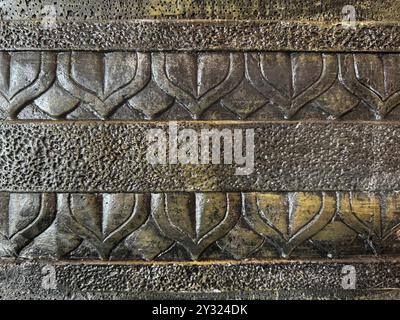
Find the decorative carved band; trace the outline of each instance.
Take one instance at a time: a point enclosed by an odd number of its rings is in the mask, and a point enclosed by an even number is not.
[[[67,261],[69,263],[53,261],[3,261],[0,265],[0,273],[4,275],[0,280],[0,293],[3,299],[111,299],[147,299],[192,299],[198,301],[204,299],[232,299],[236,300],[251,299],[288,299],[292,300],[307,299],[356,299],[365,300],[366,298],[374,300],[393,299],[397,301],[400,297],[399,290],[400,264],[399,259],[393,258],[374,257],[366,258],[356,257],[351,259],[315,261],[227,261],[192,263],[161,263],[131,262]],[[348,289],[348,273],[356,274],[356,282],[349,283],[356,286],[356,290]]]
[[[10,50],[142,50],[274,50],[313,51],[399,51],[400,43],[398,17],[400,2],[396,0],[369,1],[365,3],[355,0],[340,1],[334,0],[315,1],[311,0],[204,0],[200,1],[190,0],[175,1],[153,0],[55,0],[51,1],[35,0],[2,0],[0,4],[0,48]],[[351,8],[353,27],[347,26],[349,8]]]
[[[56,0],[49,1],[39,0],[16,0],[2,0],[0,11],[1,17],[5,20],[37,20],[46,16],[45,7],[54,6],[56,17],[61,20],[90,22],[94,20],[113,20],[158,19],[196,19],[206,19],[211,21],[225,19],[266,20],[285,20],[324,21],[328,23],[334,23],[341,20],[343,15],[342,8],[346,5],[352,5],[357,8],[357,21],[392,21],[398,18],[397,11],[400,6],[400,0],[381,0],[378,4],[373,2],[361,3],[357,0],[346,0],[346,2],[334,0],[325,0],[321,2],[310,0],[204,0],[176,0],[172,1],[158,0]]]
[[[342,257],[372,254],[398,254],[400,250],[400,195],[396,193],[295,193],[190,193],[146,194],[30,194],[0,193],[1,214],[0,219],[0,256],[7,257],[72,259],[79,258],[89,259],[95,258],[118,260],[131,259],[159,260],[258,259],[278,257]]]
[[[342,119],[347,120],[400,119],[400,111],[397,107],[400,103],[400,54],[356,54],[267,52],[253,53],[225,52],[169,53],[114,52],[97,53],[92,52],[0,52],[0,109],[2,118],[23,119],[82,119],[179,120],[186,119],[221,120],[244,119],[253,120],[312,119],[327,120]]]

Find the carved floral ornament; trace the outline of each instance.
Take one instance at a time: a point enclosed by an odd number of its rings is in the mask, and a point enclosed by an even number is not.
[[[400,103],[399,54],[360,54],[256,52],[200,52],[196,53],[146,52],[12,52],[0,52],[0,110],[4,119],[117,119],[173,119],[184,112],[191,119],[233,119],[268,120],[272,113],[280,119],[312,119],[318,111],[331,120],[353,115],[353,119],[366,119],[365,112],[375,119],[396,118],[396,109]],[[288,193],[207,193],[115,194],[30,194],[2,193],[0,199],[0,255],[6,257],[36,257],[167,260],[230,259],[311,256],[336,257],[368,253],[398,253],[400,236],[399,197],[397,193],[379,194],[318,192],[314,193],[293,192]]]
[[[264,119],[266,110],[271,110],[282,119],[294,119],[298,117],[313,117],[313,113],[301,114],[302,110],[319,110],[326,118],[335,119],[360,110],[370,113],[369,118],[382,119],[400,104],[400,91],[398,78],[399,54],[354,54],[261,52],[257,53],[220,53],[216,52],[182,53],[100,52],[60,52],[0,52],[0,109],[4,118],[47,118],[65,118],[78,119],[90,116],[95,119],[108,119],[119,116],[126,119],[159,119],[173,107],[186,111],[188,119],[207,119],[209,109],[227,113],[231,119],[247,119],[255,116]],[[33,115],[26,112],[30,108],[35,108],[39,111]]]
[[[193,259],[233,259],[277,257],[318,256],[330,257],[343,255],[392,253],[400,251],[400,198],[398,194],[330,193],[206,193],[130,194],[16,194],[2,193],[0,199],[1,210],[0,223],[0,255],[4,257],[17,256],[28,258],[37,257],[68,258],[137,259]]]

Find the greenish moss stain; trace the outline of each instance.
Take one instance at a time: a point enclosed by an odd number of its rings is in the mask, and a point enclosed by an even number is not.
[[[336,22],[341,21],[343,17],[342,10],[345,5],[352,5],[356,8],[357,21],[398,21],[400,9],[400,0],[381,0],[378,5],[376,0],[241,0],[62,0],[54,0],[53,2],[57,8],[57,14],[63,19],[108,19],[112,20],[147,19],[227,19],[250,20],[270,20],[285,21],[290,20]],[[20,5],[16,7],[13,0],[2,0],[0,6],[0,19],[35,19],[43,15],[42,8],[36,1],[19,0]]]
[[[146,8],[144,11],[148,17],[158,18],[163,17],[188,18],[229,19],[250,19],[254,20],[265,19],[278,19],[323,20],[340,20],[342,16],[342,8],[346,5],[354,5],[358,16],[360,20],[369,20],[374,19],[379,20],[396,18],[398,14],[400,6],[400,0],[382,0],[382,6],[374,6],[374,0],[367,0],[361,3],[355,0],[315,1],[293,0],[143,0],[141,6]]]

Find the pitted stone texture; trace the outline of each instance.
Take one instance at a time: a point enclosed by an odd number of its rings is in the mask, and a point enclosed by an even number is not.
[[[47,50],[142,50],[254,50],[335,51],[399,51],[400,46],[398,18],[400,7],[400,1],[386,0],[378,2],[370,0],[361,2],[354,0],[339,1],[333,0],[326,1],[244,0],[219,1],[215,0],[195,1],[129,0],[125,1],[103,0],[29,0],[3,0],[0,4],[0,48],[8,50],[26,49]],[[356,12],[356,29],[348,28],[342,25],[344,7],[353,5]]]
[[[50,29],[38,21],[1,21],[0,26],[0,48],[4,50],[125,50],[151,51],[184,50],[184,51],[203,50],[219,51],[224,50],[259,50],[352,52],[400,52],[400,25],[396,22],[378,23],[360,22],[355,29],[344,28],[339,22],[328,24],[319,22],[263,21],[226,21],[222,22],[214,21],[161,20],[105,21],[60,21]]]
[[[0,266],[1,299],[30,299],[34,298],[59,299],[144,299],[156,298],[219,299],[229,298],[244,299],[283,299],[294,298],[301,299],[312,298],[349,299],[378,299],[386,297],[399,297],[399,265],[396,260],[384,259],[379,261],[367,259],[363,261],[302,262],[284,263],[251,263],[205,264],[200,265],[184,264],[75,264],[36,262],[23,262],[3,261]],[[344,290],[342,286],[344,266],[354,266],[356,273],[356,290]],[[49,277],[55,280],[53,289],[47,289],[42,285],[50,283]]]
[[[2,0],[0,7],[3,19],[37,19],[46,15],[45,6],[51,5],[55,7],[58,19],[89,20],[95,19],[108,20],[115,20],[159,18],[206,19],[238,19],[261,20],[265,19],[276,20],[297,20],[340,21],[342,17],[342,8],[346,5],[354,5],[357,10],[357,17],[358,21],[370,20],[382,21],[398,19],[396,12],[400,6],[398,0],[381,0],[378,6],[374,0],[361,1],[353,0],[340,1],[334,0],[317,1],[311,0],[294,0],[290,1],[280,0],[261,0],[257,1],[247,0],[227,0],[223,1],[213,0],[196,1],[192,0],[187,1],[139,0],[28,0]]]
[[[246,129],[255,129],[255,164],[253,173],[247,176],[235,175],[238,165],[227,164],[210,165],[150,165],[146,159],[149,145],[147,140],[150,128],[163,128],[167,134],[169,127],[168,123],[157,123],[147,122],[138,123],[64,122],[20,123],[1,122],[0,127],[0,189],[5,191],[32,192],[141,192],[206,191],[297,191],[338,191],[371,191],[398,190],[400,186],[399,174],[400,126],[396,123],[374,124],[370,123],[280,122],[231,122],[214,124],[210,122],[180,122],[178,128],[191,128],[200,134],[201,129],[243,129],[243,136]]]
[[[27,120],[47,119],[106,120],[321,120],[400,120],[400,89],[399,84],[400,54],[383,54],[359,53],[355,54],[284,52],[177,52],[171,53],[115,52],[71,52],[1,51],[0,56],[0,118]]]

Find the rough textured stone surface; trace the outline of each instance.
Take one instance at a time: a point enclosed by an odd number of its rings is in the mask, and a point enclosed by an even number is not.
[[[380,124],[366,123],[291,122],[287,123],[271,122],[231,122],[215,124],[211,122],[180,122],[178,128],[191,128],[200,134],[202,129],[242,129],[244,135],[246,129],[255,129],[255,164],[253,173],[244,176],[236,175],[236,169],[244,165],[225,164],[222,157],[220,164],[196,165],[151,165],[146,159],[149,145],[147,133],[150,128],[162,128],[168,134],[169,123],[140,123],[64,122],[20,123],[2,122],[0,126],[0,188],[5,191],[28,192],[78,192],[160,192],[183,191],[293,191],[297,190],[312,191],[335,191],[339,190],[358,191],[373,191],[396,190],[400,189],[398,153],[400,140],[398,123],[384,123]]]
[[[343,28],[340,23],[329,24],[317,22],[313,23],[302,21],[298,22],[262,21],[226,21],[222,22],[188,21],[127,21],[103,22],[99,21],[71,22],[60,21],[53,29],[44,28],[41,23],[36,21],[4,21],[0,23],[0,47],[6,50],[109,50],[130,50],[147,51],[182,50],[186,51],[197,50],[272,50],[349,52],[347,51],[382,52],[400,52],[399,24],[395,22],[379,23],[359,22],[356,29]]]
[[[0,266],[0,294],[3,299],[146,299],[156,298],[173,299],[179,298],[194,299],[309,299],[315,298],[326,299],[372,299],[399,298],[400,272],[398,261],[381,259],[379,260],[356,260],[324,262],[301,262],[281,263],[277,262],[209,264],[196,265],[188,264],[161,264],[157,265],[132,263],[128,264],[64,263],[39,262],[3,262]],[[350,267],[355,276],[355,289],[344,290],[343,283]]]

